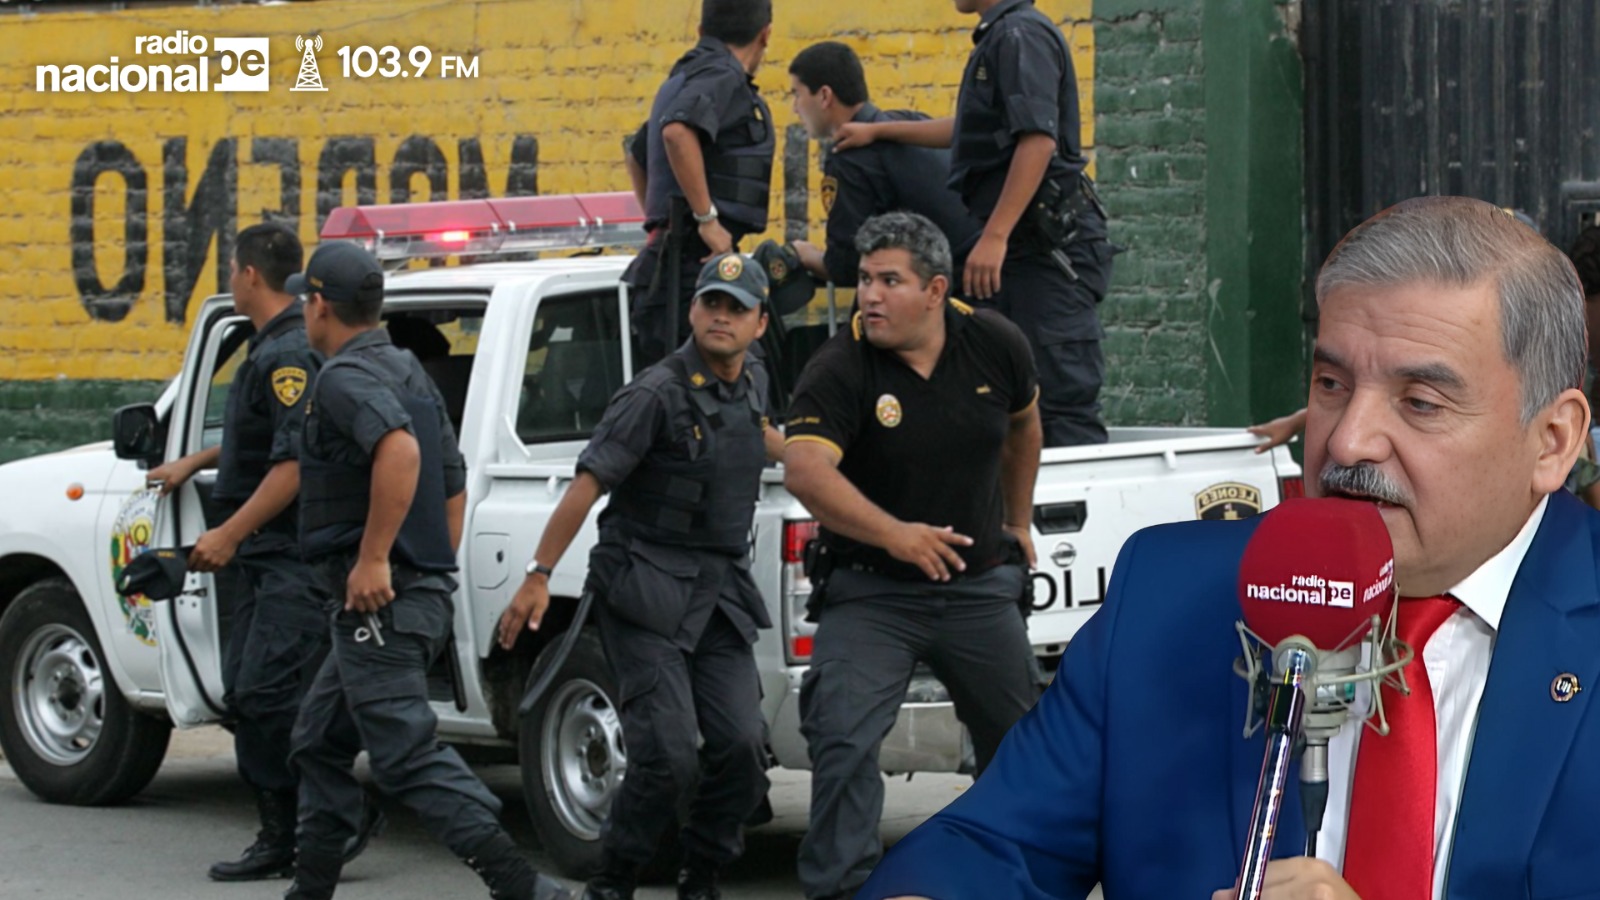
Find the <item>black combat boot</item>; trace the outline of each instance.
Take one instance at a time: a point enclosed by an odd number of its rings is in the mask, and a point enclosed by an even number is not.
[[[272,792],[262,791],[257,793],[257,798],[261,827],[256,840],[238,860],[214,863],[209,870],[209,878],[218,881],[246,881],[289,877],[293,872],[295,861],[295,833],[297,798],[294,792]]]
[[[299,852],[294,869],[294,881],[284,896],[284,900],[332,900],[343,866],[341,854],[327,854],[303,849]]]
[[[502,833],[487,841],[464,860],[479,876],[489,888],[492,900],[572,900],[572,893],[559,883],[536,872],[521,854],[510,837]]]
[[[678,886],[677,895],[680,900],[720,900],[721,895],[718,886],[718,876],[720,867],[712,861],[693,855],[686,855],[684,864],[678,873]]]
[[[603,851],[601,873],[588,882],[582,900],[633,900],[637,884],[638,867]]]

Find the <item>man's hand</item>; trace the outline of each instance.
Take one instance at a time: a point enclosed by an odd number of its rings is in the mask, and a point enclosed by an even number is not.
[[[169,495],[192,477],[197,470],[194,464],[194,456],[177,459],[147,471],[145,478],[147,488],[158,484],[161,496]]]
[[[1022,550],[1030,571],[1037,568],[1037,557],[1031,534],[1031,528],[1027,526],[1004,525],[1003,530],[1017,540]]]
[[[1353,890],[1327,862],[1307,857],[1297,857],[1270,861],[1265,871],[1262,900],[1361,900]],[[1238,890],[1237,886],[1216,891],[1211,900],[1237,900]]]
[[[955,533],[951,527],[937,527],[921,523],[902,523],[884,549],[895,559],[915,565],[932,580],[942,582],[951,580],[950,570],[963,571],[966,565],[952,546],[970,546],[974,543],[970,537]]]
[[[719,220],[714,220],[698,225],[698,232],[702,240],[711,249],[711,253],[700,261],[705,262],[717,255],[729,252],[733,249],[733,240],[730,233],[723,227]]]
[[[1249,427],[1247,431],[1254,435],[1269,439],[1255,448],[1255,453],[1259,454],[1287,442],[1304,429],[1306,418],[1306,408],[1302,409],[1289,415],[1277,418],[1265,423]]]
[[[820,248],[810,242],[802,240],[792,241],[792,246],[799,257],[803,266],[814,276],[826,280],[829,276],[826,268],[824,253]]]
[[[187,566],[190,570],[198,572],[215,572],[225,567],[234,557],[242,540],[234,535],[223,526],[203,532],[188,558]]]
[[[364,613],[375,612],[394,600],[395,595],[391,585],[391,570],[387,559],[363,559],[357,561],[347,580],[345,610]]]
[[[968,298],[986,300],[1001,290],[1001,271],[1006,255],[1008,242],[1007,238],[985,231],[969,254],[964,266],[964,288]]]
[[[868,146],[876,141],[878,134],[878,129],[875,123],[855,122],[848,122],[840,125],[836,128],[834,135],[833,150],[839,151]]]
[[[541,574],[535,574],[525,579],[509,606],[503,612],[499,622],[498,641],[503,650],[512,650],[522,629],[537,631],[550,603],[547,577]]]

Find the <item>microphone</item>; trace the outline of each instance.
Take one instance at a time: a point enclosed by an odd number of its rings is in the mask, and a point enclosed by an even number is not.
[[[1405,691],[1400,671],[1412,658],[1412,649],[1396,639],[1393,612],[1396,602],[1392,543],[1377,507],[1369,502],[1338,498],[1293,498],[1265,513],[1245,548],[1239,567],[1239,597],[1244,620],[1236,624],[1243,651],[1233,670],[1251,684],[1255,701],[1246,713],[1245,738],[1264,725],[1267,743],[1239,881],[1239,898],[1259,898],[1292,757],[1301,750],[1300,788],[1307,835],[1306,855],[1312,856],[1327,801],[1327,742],[1356,713],[1361,721],[1376,715],[1380,734],[1389,731],[1377,682],[1391,682]],[[1364,710],[1357,710],[1357,700],[1371,697]]]

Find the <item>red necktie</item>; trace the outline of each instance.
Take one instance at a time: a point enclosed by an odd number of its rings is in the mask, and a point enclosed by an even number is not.
[[[1371,730],[1361,734],[1348,822],[1343,877],[1363,900],[1427,900],[1432,897],[1438,762],[1434,699],[1423,658],[1423,648],[1436,629],[1460,607],[1459,601],[1449,595],[1423,598],[1401,598],[1396,636],[1413,648],[1414,657],[1403,670],[1411,695],[1384,686],[1385,711],[1392,731],[1384,737]]]

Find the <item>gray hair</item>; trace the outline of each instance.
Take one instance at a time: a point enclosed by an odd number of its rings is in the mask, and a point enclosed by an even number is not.
[[[924,216],[912,212],[896,211],[875,216],[866,220],[857,232],[855,243],[858,253],[863,257],[885,249],[903,249],[909,253],[913,270],[924,284],[938,274],[950,279],[952,271],[952,257],[948,239],[940,229]]]
[[[1422,281],[1463,288],[1490,282],[1498,293],[1503,354],[1520,376],[1522,424],[1526,425],[1565,389],[1581,387],[1587,363],[1585,300],[1575,269],[1566,256],[1532,230],[1492,204],[1466,197],[1421,197],[1395,204],[1355,228],[1334,248],[1316,280],[1316,294],[1319,307],[1333,290],[1349,286],[1388,286]]]

